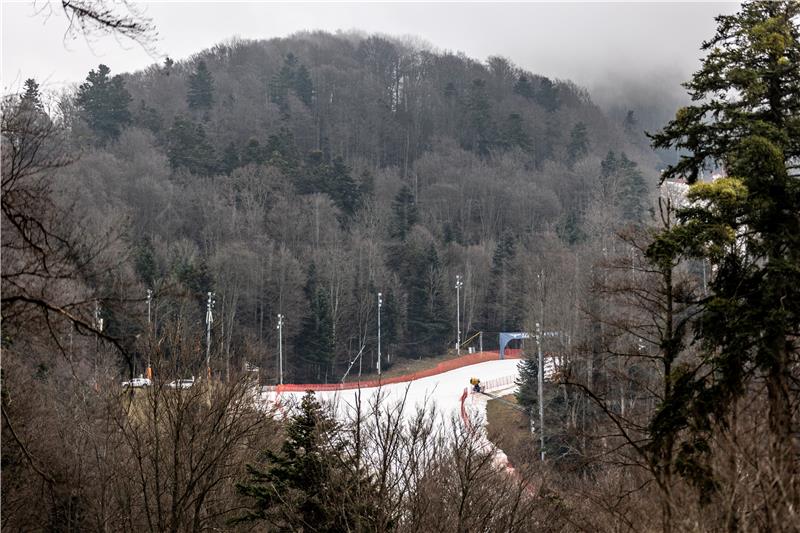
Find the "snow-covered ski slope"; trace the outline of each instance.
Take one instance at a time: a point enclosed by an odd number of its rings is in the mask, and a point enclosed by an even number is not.
[[[355,400],[360,390],[362,406],[370,405],[380,393],[382,405],[392,405],[400,402],[407,393],[404,413],[409,417],[413,416],[417,407],[435,406],[436,412],[446,420],[460,415],[461,399],[464,389],[470,387],[470,378],[475,377],[484,382],[495,379],[517,375],[519,359],[499,359],[462,367],[431,376],[403,382],[368,388],[329,391],[323,390],[315,391],[319,401],[335,403],[339,413],[344,413],[355,404]],[[304,393],[300,391],[282,392],[271,391],[266,395],[269,402],[277,402],[284,407],[297,404]],[[485,402],[473,406],[470,411],[485,421]],[[308,386],[313,391],[313,385]]]

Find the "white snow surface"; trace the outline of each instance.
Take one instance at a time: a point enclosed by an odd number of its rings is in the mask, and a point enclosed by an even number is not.
[[[484,382],[489,380],[518,374],[519,359],[505,359],[485,362],[463,367],[432,376],[412,381],[360,389],[362,406],[368,406],[378,393],[383,394],[382,405],[392,405],[402,400],[408,390],[407,402],[404,414],[409,418],[414,415],[417,407],[435,406],[437,413],[445,420],[449,420],[454,416],[460,416],[461,396],[466,387],[471,393],[470,378],[475,377]],[[359,391],[355,389],[334,391],[316,391],[317,399],[325,403],[330,402],[337,406],[338,413],[345,413],[352,406]],[[471,395],[466,404],[470,413],[476,415],[479,420],[485,422],[486,402],[472,397],[484,395]],[[282,406],[297,405],[305,392],[282,392],[277,398]],[[275,392],[269,392],[265,399],[272,404],[276,401]]]

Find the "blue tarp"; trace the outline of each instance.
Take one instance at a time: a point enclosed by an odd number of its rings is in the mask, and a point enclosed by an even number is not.
[[[521,339],[525,339],[530,338],[529,333],[515,332],[503,332],[499,334],[499,358],[504,360],[504,355],[505,349],[508,343],[512,340]]]

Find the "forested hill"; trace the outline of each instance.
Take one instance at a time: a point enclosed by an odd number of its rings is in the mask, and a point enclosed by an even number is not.
[[[574,257],[618,226],[647,217],[647,197],[656,182],[656,161],[631,113],[622,124],[610,121],[577,85],[521,70],[500,56],[482,62],[457,54],[432,51],[386,37],[311,33],[267,41],[230,41],[179,63],[169,60],[138,73],[117,75],[112,65],[97,67],[62,108],[73,146],[84,153],[78,162],[64,170],[70,195],[101,226],[125,224],[141,295],[149,287],[157,290],[155,313],[160,328],[180,318],[202,330],[206,291],[216,292],[214,367],[248,361],[273,372],[276,347],[275,316],[284,313],[287,363],[294,379],[339,379],[345,363],[365,345],[365,354],[375,353],[376,293],[383,292],[382,347],[391,357],[435,355],[455,342],[455,275],[464,276],[462,330],[465,336],[483,329],[488,344],[496,331],[524,329],[536,290],[535,276],[546,254]],[[108,316],[111,327],[128,334],[121,317]]]

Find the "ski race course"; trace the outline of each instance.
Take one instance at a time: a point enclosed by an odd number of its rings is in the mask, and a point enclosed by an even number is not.
[[[346,413],[354,407],[359,394],[362,406],[368,405],[380,397],[382,405],[393,405],[406,399],[405,416],[413,417],[417,408],[435,406],[439,419],[448,420],[466,415],[471,419],[485,423],[487,396],[471,393],[470,378],[475,377],[481,380],[482,384],[502,394],[513,392],[518,372],[519,359],[517,353],[507,353],[506,359],[500,360],[497,352],[482,352],[450,361],[436,368],[410,375],[391,378],[379,383],[375,381],[340,384],[317,384],[285,385],[269,388],[265,393],[264,399],[270,404],[285,408],[298,404],[306,390],[313,390],[321,402],[334,404],[338,413]]]

